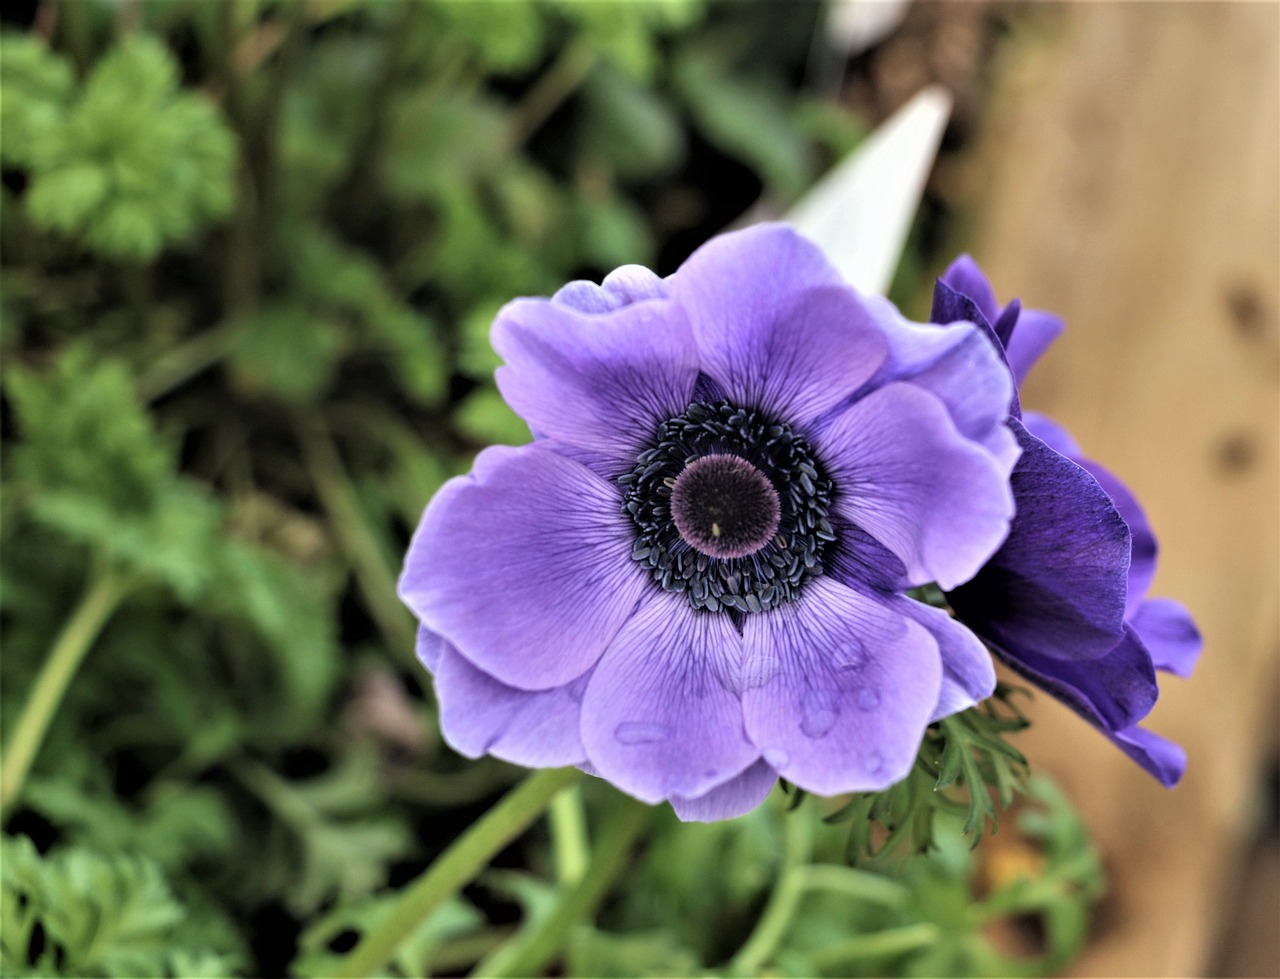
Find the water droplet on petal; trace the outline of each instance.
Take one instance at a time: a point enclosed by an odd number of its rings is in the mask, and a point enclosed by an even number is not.
[[[669,738],[671,733],[668,728],[660,724],[648,722],[622,722],[615,730],[615,738],[624,745],[636,745],[647,744],[665,740]]]
[[[865,687],[859,691],[856,697],[856,705],[859,710],[866,711],[870,711],[879,706],[881,698],[878,687]]]
[[[774,748],[763,750],[763,757],[766,762],[776,770],[780,770],[786,767],[789,763],[789,755],[786,751]]]
[[[833,657],[833,663],[838,670],[855,670],[862,666],[865,661],[865,654],[860,644],[840,647],[835,650]]]
[[[838,719],[840,711],[839,695],[834,691],[825,689],[814,689],[805,693],[801,705],[801,731],[809,738],[819,738],[829,732]]]
[[[864,767],[869,775],[876,775],[883,769],[883,756],[877,751],[872,751],[863,756],[863,761]]]

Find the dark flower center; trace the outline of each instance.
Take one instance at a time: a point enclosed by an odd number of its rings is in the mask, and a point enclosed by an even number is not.
[[[694,609],[760,612],[794,599],[807,579],[823,573],[822,559],[829,543],[835,538],[828,516],[833,491],[804,436],[756,411],[723,402],[697,403],[662,424],[651,446],[638,455],[634,469],[617,480],[626,489],[624,507],[637,527],[632,557],[650,569],[654,581],[668,591],[684,593]]]
[[[715,558],[739,558],[756,552],[772,538],[779,524],[780,508],[778,493],[768,478],[747,460],[732,454],[715,454],[696,459],[684,468],[672,487],[670,507],[675,524],[682,538],[700,552]]]

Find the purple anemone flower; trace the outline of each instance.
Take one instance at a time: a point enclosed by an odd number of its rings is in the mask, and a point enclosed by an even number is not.
[[[989,696],[996,680],[990,655],[975,636],[945,613],[904,596],[905,589],[931,582],[953,589],[973,575],[1003,542],[1014,509],[1008,479],[1020,451],[1005,421],[1014,386],[996,346],[972,323],[945,330],[906,322],[890,304],[856,294],[812,244],[784,225],[762,225],[712,239],[666,280],[637,265],[620,268],[599,284],[573,281],[550,299],[518,299],[501,310],[493,327],[498,389],[536,434],[531,445],[485,449],[470,474],[449,481],[429,504],[408,551],[399,594],[420,620],[419,656],[434,676],[444,738],[464,756],[490,754],[529,767],[577,765],[650,804],[667,799],[684,820],[726,819],[758,806],[779,776],[818,795],[884,788],[909,772],[927,724]]]
[[[1156,670],[1188,677],[1201,649],[1201,636],[1186,609],[1170,599],[1146,597],[1155,572],[1157,542],[1144,511],[1130,490],[1111,473],[1085,456],[1064,429],[1046,417],[1022,411],[1015,395],[1010,424],[1023,451],[1011,478],[1017,512],[1007,539],[986,567],[947,596],[959,619],[980,635],[1008,665],[1078,712],[1166,787],[1176,784],[1185,770],[1185,754],[1179,746],[1138,726],[1158,699]],[[977,323],[1000,343],[1017,383],[1063,330],[1062,320],[1046,312],[1021,309],[1017,299],[1001,309],[985,276],[968,255],[955,261],[936,285],[932,319],[939,324],[962,318]]]

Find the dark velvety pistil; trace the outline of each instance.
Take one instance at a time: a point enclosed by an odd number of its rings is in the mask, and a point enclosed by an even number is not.
[[[670,506],[675,524],[683,539],[699,551],[712,557],[727,559],[743,557],[756,552],[772,538],[778,527],[780,512],[778,494],[767,476],[740,456],[728,454],[703,456],[686,466],[674,483]]]
[[[695,404],[662,425],[653,445],[638,456],[635,468],[617,480],[627,489],[624,504],[638,530],[631,557],[649,567],[654,580],[668,591],[684,593],[694,609],[760,612],[794,599],[807,579],[822,573],[822,554],[835,537],[827,517],[833,490],[830,481],[821,473],[807,440],[783,424],[775,423],[757,411],[721,402]]]

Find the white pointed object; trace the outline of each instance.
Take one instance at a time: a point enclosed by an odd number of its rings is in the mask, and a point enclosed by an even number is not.
[[[950,94],[941,86],[929,86],[919,92],[815,185],[784,218],[821,247],[851,285],[863,293],[884,294],[891,281],[924,190],[953,104]]]
[[[831,45],[848,57],[855,56],[872,47],[893,33],[905,18],[911,0],[835,0],[827,8],[826,34]]]

